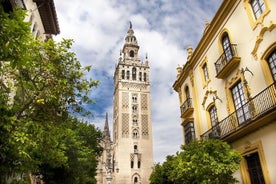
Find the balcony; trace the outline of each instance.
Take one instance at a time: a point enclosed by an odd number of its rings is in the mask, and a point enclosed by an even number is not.
[[[245,104],[227,117],[219,122],[218,124],[210,129],[201,136],[202,139],[214,138],[218,138],[226,141],[231,142],[267,124],[276,119],[276,92],[275,85],[276,87],[276,82],[275,82],[251,99]]]
[[[185,100],[184,102],[181,106],[180,108],[181,112],[181,118],[185,118],[186,117],[192,113],[194,109],[192,104],[192,100],[191,98],[187,98],[186,102]]]
[[[236,46],[235,44],[231,44],[228,48],[225,49],[223,53],[218,59],[215,63],[215,67],[217,75],[215,76],[218,78],[223,79],[225,78],[239,65],[241,58],[237,56]]]

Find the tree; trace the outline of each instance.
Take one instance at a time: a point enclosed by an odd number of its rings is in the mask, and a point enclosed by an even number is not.
[[[154,165],[153,171],[150,177],[150,180],[151,184],[173,184],[173,181],[170,180],[169,177],[170,172],[174,169],[172,163],[172,162],[175,158],[175,156],[171,155],[166,157],[166,161],[162,164],[158,163]]]
[[[5,13],[0,5],[0,116],[0,183],[3,183],[14,176],[22,176],[23,173],[41,174],[45,165],[47,169],[55,174],[54,169],[59,170],[63,168],[68,173],[79,172],[82,167],[87,169],[94,177],[97,164],[96,159],[100,152],[100,148],[97,142],[100,136],[99,131],[91,125],[79,121],[72,117],[72,114],[80,116],[84,116],[91,113],[81,105],[94,102],[89,97],[92,88],[97,86],[99,82],[90,78],[86,78],[86,72],[90,72],[90,66],[82,67],[75,54],[70,50],[74,40],[64,39],[60,42],[56,42],[51,39],[44,42],[34,39],[30,31],[29,23],[24,22],[25,11],[21,10],[16,10],[9,13]],[[77,183],[85,177],[75,178]],[[87,177],[87,182],[92,180],[94,179]],[[87,167],[86,163],[92,164]]]
[[[238,169],[241,158],[240,154],[236,151],[232,149],[227,143],[216,139],[207,139],[209,140],[194,141],[190,144],[181,146],[182,151],[177,153],[176,155],[169,160],[167,159],[165,163],[159,168],[160,166],[157,167],[152,174],[152,176],[156,175],[156,171],[161,170],[161,177],[168,177],[168,181],[177,184],[200,184],[222,184],[235,183],[236,179],[231,175]],[[157,183],[155,178],[154,180],[150,180],[152,184]],[[170,167],[164,167],[169,164]]]
[[[44,175],[43,176],[43,180],[47,183],[56,184],[74,184],[81,183],[79,184],[92,183],[96,183],[95,177],[96,175],[97,157],[101,154],[102,150],[98,143],[102,136],[101,132],[92,125],[87,123],[81,122],[75,118],[71,118],[70,121],[66,122],[64,125],[61,137],[59,144],[64,145],[65,151],[64,153],[67,159],[66,165],[58,165],[60,166],[53,165],[48,162],[43,162],[39,167],[40,174]]]

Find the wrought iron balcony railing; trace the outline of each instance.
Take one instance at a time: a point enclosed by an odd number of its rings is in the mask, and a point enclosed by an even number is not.
[[[269,86],[254,97],[241,107],[232,113],[227,117],[219,122],[216,126],[213,126],[213,127],[203,134],[201,136],[202,139],[214,138],[218,138],[222,139],[227,136],[231,135],[233,133],[238,131],[242,131],[246,126],[255,122],[259,119],[266,115],[268,115],[273,112],[272,117],[272,118],[276,119],[273,114],[276,112],[276,82],[273,83],[273,84]]]
[[[219,78],[223,78],[230,74],[236,66],[237,67],[240,61],[240,56],[239,58],[237,52],[236,48],[236,44],[230,44],[229,47],[226,48],[222,54],[217,60],[215,63],[215,67],[217,75],[216,77]]]
[[[183,118],[188,114],[193,111],[192,98],[187,98],[185,102],[184,100],[184,102],[181,106],[180,108],[181,112],[181,117]]]

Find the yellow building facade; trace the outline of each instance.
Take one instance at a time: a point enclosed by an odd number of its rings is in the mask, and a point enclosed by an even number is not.
[[[182,66],[178,66],[177,71],[177,78],[173,86],[175,90],[179,95],[181,114],[181,124],[183,129],[184,143],[186,144],[195,139],[201,139],[218,138],[229,143],[235,149],[239,150],[242,154],[242,159],[239,170],[235,173],[235,177],[242,183],[250,184],[251,183],[276,183],[276,107],[276,0],[224,0],[211,22],[207,23],[201,39],[195,49],[187,48],[188,55],[186,63]]]

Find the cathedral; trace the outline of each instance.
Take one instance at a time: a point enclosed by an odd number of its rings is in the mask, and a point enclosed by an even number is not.
[[[147,56],[144,62],[139,59],[139,46],[132,27],[131,22],[125,38],[125,42],[117,64],[114,75],[113,120],[113,141],[111,141],[108,124],[108,117],[106,114],[106,118],[104,132],[104,139],[102,143],[104,150],[98,165],[97,182],[103,184],[149,184],[149,178],[151,174],[153,166],[152,130],[151,119],[150,97],[149,62]]]

